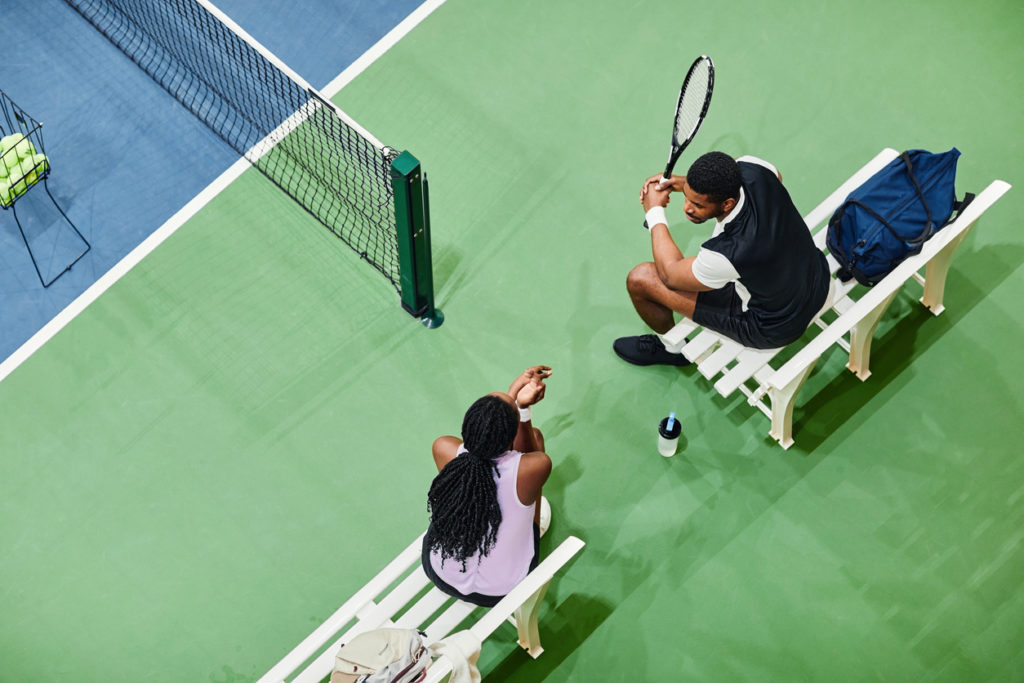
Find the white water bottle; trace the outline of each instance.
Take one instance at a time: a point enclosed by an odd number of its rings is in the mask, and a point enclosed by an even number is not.
[[[665,457],[672,457],[676,452],[679,438],[681,434],[681,426],[679,422],[675,417],[675,412],[671,412],[668,417],[662,419],[659,425],[658,434],[658,452]]]

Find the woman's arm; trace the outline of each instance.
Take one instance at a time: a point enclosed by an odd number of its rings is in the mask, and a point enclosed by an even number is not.
[[[440,436],[434,442],[432,448],[432,452],[436,467],[439,472],[452,460],[457,456],[458,447],[462,444],[462,439],[454,436]]]
[[[545,370],[536,373],[513,395],[520,411],[520,421],[513,447],[524,454],[520,461],[517,483],[517,496],[524,505],[534,504],[540,498],[543,486],[550,475],[552,464],[550,457],[544,450],[544,440],[541,431],[532,425],[532,407],[543,399],[546,389],[543,381],[552,374],[550,368],[543,366],[536,366]]]
[[[544,397],[546,390],[544,380],[551,376],[551,368],[546,366],[536,366],[528,369],[514,382],[510,389],[516,389],[515,393],[510,392],[519,410],[520,420],[513,444],[513,448],[519,452],[526,453],[543,450],[543,439],[539,431],[532,426],[532,406],[540,402]]]

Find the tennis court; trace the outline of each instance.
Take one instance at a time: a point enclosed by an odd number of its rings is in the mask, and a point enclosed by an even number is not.
[[[664,164],[668,121],[682,72],[698,53],[714,56],[718,80],[708,119],[682,164],[708,149],[760,156],[777,164],[798,207],[807,211],[882,147],[962,150],[957,191],[979,190],[995,177],[1016,184],[1024,167],[1022,10],[1011,2],[982,2],[969,13],[950,2],[789,3],[784,9],[747,0],[729,6],[649,0],[638,4],[448,0],[332,99],[382,140],[414,152],[430,176],[434,280],[445,325],[427,331],[403,311],[389,283],[256,170],[244,173],[0,382],[0,680],[255,681],[422,530],[434,436],[457,432],[467,404],[537,362],[554,367],[546,400],[534,410],[555,466],[545,490],[554,515],[542,552],[572,533],[588,545],[550,587],[540,619],[546,653],[531,661],[506,626],[484,645],[480,671],[494,681],[827,680],[1018,680],[1024,677],[1024,461],[1019,456],[1024,394],[1019,382],[1024,203],[1015,189],[990,210],[961,247],[948,279],[944,313],[935,319],[903,291],[876,336],[869,383],[838,372],[845,359],[829,356],[794,415],[796,445],[786,452],[767,436],[763,417],[739,398],[722,400],[694,369],[628,367],[610,351],[614,337],[645,332],[624,292],[628,268],[651,256],[636,195],[640,182]],[[671,409],[681,418],[686,449],[668,460],[655,451],[656,422]],[[281,55],[303,36],[249,30]],[[672,232],[685,252],[705,237],[679,218]],[[221,8],[241,22],[260,13],[241,2]],[[319,85],[333,77],[323,65],[305,78]],[[28,256],[14,241],[7,261]]]

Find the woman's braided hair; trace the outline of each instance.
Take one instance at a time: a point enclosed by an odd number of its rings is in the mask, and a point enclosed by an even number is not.
[[[428,509],[432,515],[428,541],[430,549],[439,553],[443,561],[450,557],[465,566],[466,560],[478,553],[485,557],[493,547],[502,517],[497,496],[497,487],[492,473],[498,471],[494,459],[510,448],[518,428],[518,414],[513,406],[497,396],[487,395],[474,402],[463,417],[462,436],[466,451],[448,463],[433,480],[428,495]]]

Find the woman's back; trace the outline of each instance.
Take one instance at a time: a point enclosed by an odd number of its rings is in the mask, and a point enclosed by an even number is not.
[[[438,548],[434,548],[430,555],[431,566],[442,580],[463,594],[504,595],[525,577],[529,570],[535,551],[534,519],[536,502],[528,505],[521,502],[517,493],[518,470],[523,455],[511,449],[495,459],[494,481],[502,518],[493,547],[484,555],[478,553],[466,559],[465,565],[454,558],[443,559]],[[460,445],[457,457],[469,457],[464,446]]]

